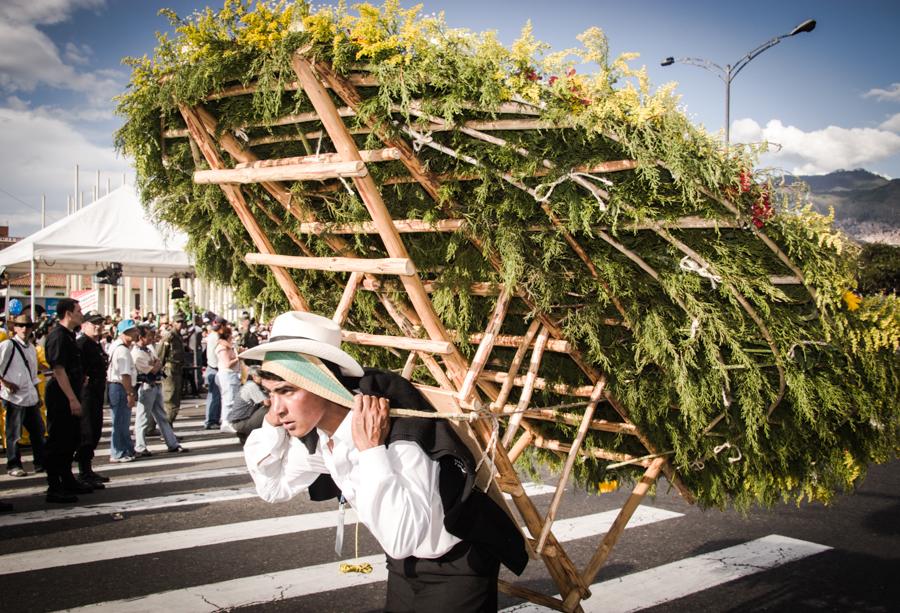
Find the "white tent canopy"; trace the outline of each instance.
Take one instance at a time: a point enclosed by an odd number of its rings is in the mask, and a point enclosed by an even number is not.
[[[184,250],[186,235],[173,231],[165,234],[148,219],[134,187],[122,186],[97,201],[41,230],[0,252],[0,268],[12,273],[83,274],[94,274],[114,262],[120,263],[125,276],[154,277],[166,277],[193,272],[193,265]]]

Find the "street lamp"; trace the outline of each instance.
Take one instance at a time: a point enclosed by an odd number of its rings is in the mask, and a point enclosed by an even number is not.
[[[723,67],[708,60],[693,57],[681,58],[668,57],[660,63],[662,67],[670,66],[676,62],[701,67],[717,75],[725,84],[725,125],[726,147],[730,141],[730,91],[731,83],[740,71],[751,61],[761,53],[774,46],[786,38],[802,33],[814,31],[817,22],[813,19],[809,19],[799,24],[788,33],[776,37],[750,51],[733,65],[727,64]]]

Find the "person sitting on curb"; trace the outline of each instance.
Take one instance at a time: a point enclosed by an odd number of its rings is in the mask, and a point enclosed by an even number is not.
[[[148,325],[140,325],[138,329],[138,341],[132,346],[131,354],[137,372],[138,390],[137,410],[135,421],[135,454],[140,457],[148,457],[152,455],[146,444],[146,425],[149,415],[155,420],[169,451],[173,453],[183,453],[190,450],[181,446],[165,414],[160,383],[162,376],[161,371],[163,366],[153,350],[152,346],[155,336],[154,331]]]
[[[341,330],[332,320],[306,312],[288,312],[275,319],[270,342],[241,353],[241,358],[262,360],[263,385],[270,393],[271,407],[261,427],[251,433],[244,448],[245,461],[261,498],[270,502],[285,501],[306,490],[313,500],[339,499],[348,502],[387,554],[388,577],[386,611],[496,611],[499,563],[520,575],[529,560],[522,534],[507,513],[487,495],[475,488],[475,460],[446,420],[421,418],[389,418],[389,406],[433,412],[433,408],[410,382],[394,373],[363,368],[340,348]]]
[[[237,400],[235,402],[230,415],[232,425],[242,445],[244,445],[250,433],[254,430],[261,427],[270,405],[268,394],[262,386],[262,380],[259,366],[253,365],[248,368],[246,381],[240,389]]]

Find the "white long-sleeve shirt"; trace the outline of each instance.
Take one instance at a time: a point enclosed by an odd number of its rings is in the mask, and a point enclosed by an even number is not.
[[[36,350],[33,344],[22,343],[17,337],[13,337],[0,343],[0,373],[9,363],[9,367],[3,378],[7,381],[16,385],[18,389],[14,394],[4,385],[0,391],[0,397],[9,402],[21,406],[32,406],[38,404],[40,400],[36,388],[39,382],[37,375],[37,361]],[[21,353],[17,351],[15,345],[21,349]]]
[[[245,460],[260,497],[269,502],[285,501],[304,491],[324,472],[330,475],[346,499],[356,511],[360,521],[365,525],[390,557],[400,559],[412,556],[430,559],[440,557],[461,541],[443,528],[444,512],[438,486],[439,464],[429,458],[416,443],[400,441],[362,451],[356,449],[352,439],[351,424],[352,412],[348,414],[332,437],[333,447],[328,449],[328,434],[318,429],[319,441],[315,454],[311,454],[299,439],[293,438],[281,427],[275,427],[264,421],[262,427],[251,432],[244,448]]]

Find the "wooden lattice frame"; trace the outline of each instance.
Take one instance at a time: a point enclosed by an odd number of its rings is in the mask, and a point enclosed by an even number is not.
[[[316,112],[280,118],[278,125],[320,121],[324,129],[301,133],[303,139],[328,138],[336,153],[261,161],[249,147],[274,142],[272,138],[252,139],[245,145],[226,131],[219,132],[216,118],[203,105],[178,107],[188,130],[163,130],[163,138],[189,138],[196,162],[202,155],[210,169],[195,172],[195,182],[219,184],[259,252],[245,256],[249,264],[269,266],[293,309],[308,310],[309,305],[286,270],[290,268],[342,271],[350,275],[333,319],[343,324],[359,290],[374,292],[404,337],[345,332],[344,342],[382,346],[410,352],[403,373],[408,377],[420,359],[439,387],[420,386],[439,411],[457,412],[488,404],[497,416],[510,415],[509,425],[496,447],[490,492],[499,500],[499,491],[509,494],[532,538],[527,540],[532,557],[541,557],[562,598],[549,596],[521,586],[500,581],[501,591],[562,611],[579,611],[593,581],[640,502],[661,472],[689,503],[694,499],[666,458],[630,420],[626,409],[606,388],[606,376],[583,357],[575,345],[566,340],[558,323],[538,309],[523,290],[476,282],[470,289],[473,295],[497,297],[493,313],[484,332],[467,339],[479,345],[471,363],[456,349],[454,335],[442,324],[430,300],[431,284],[420,277],[400,235],[404,233],[462,232],[496,270],[502,269],[498,256],[486,253],[476,235],[467,232],[457,204],[439,195],[443,180],[464,181],[478,177],[441,177],[429,172],[408,140],[382,132],[374,118],[362,118],[367,128],[348,129],[342,118],[357,115],[364,100],[356,87],[378,85],[368,74],[345,77],[335,74],[327,64],[309,59],[299,50],[292,59],[298,80],[286,88],[304,90]],[[590,449],[594,457],[643,466],[645,471],[586,567],[579,572],[551,529],[567,482],[587,432],[592,429],[636,437],[648,453],[640,457],[604,449]],[[351,180],[370,215],[370,222],[328,226],[294,204],[284,181],[325,181],[333,179]],[[299,237],[288,235],[302,255],[277,254],[254,218],[240,184],[259,183],[274,201],[300,222],[300,234],[320,234],[336,257],[315,258]],[[436,222],[392,219],[366,164],[400,160],[410,175],[387,182],[416,182],[440,205],[447,218]],[[526,494],[512,463],[530,444],[564,454],[566,460],[547,514],[543,516]],[[488,132],[555,127],[532,117],[540,112],[526,104],[508,103],[500,111],[524,118],[466,122],[459,130],[473,138],[503,147],[509,143]],[[651,231],[714,273],[707,262],[671,234],[670,229],[736,227],[741,224],[734,204],[718,200],[735,218],[715,220],[692,218],[634,226],[634,230]],[[566,354],[583,373],[590,385],[576,386],[552,385],[538,375],[545,351]],[[554,393],[589,399],[583,415],[575,415],[529,407],[532,391],[550,386]],[[523,337],[500,333],[513,296],[529,306],[536,317]],[[343,237],[347,234],[378,234],[389,257],[378,260],[360,258]],[[584,250],[544,202],[547,219],[598,282],[608,288]],[[545,440],[531,425],[531,420],[553,420],[579,426],[573,441]],[[480,454],[491,441],[491,426],[484,420],[456,426]],[[796,276],[771,278],[775,284],[804,284],[799,268],[761,231],[750,229]],[[621,252],[654,279],[659,277],[652,267],[606,232],[607,228],[597,227],[594,234]],[[507,373],[485,370],[494,347],[517,348]],[[779,359],[765,325],[738,291],[727,285],[727,289],[757,325]],[[581,170],[602,174],[634,169],[634,160],[617,160]],[[371,151],[358,150],[353,134],[375,133],[385,148]],[[456,152],[421,138],[409,127],[404,132],[419,143],[477,165]],[[254,93],[254,86],[235,86],[208,96],[208,100]],[[619,415],[619,421],[593,418],[595,409],[603,401]],[[409,302],[398,299],[383,275],[397,276]],[[613,303],[621,318],[606,320],[607,325],[630,326],[624,309],[613,295]],[[266,202],[253,203],[276,224],[283,220]],[[441,120],[419,113],[435,131],[453,129]],[[523,388],[516,405],[506,403],[514,386]],[[502,177],[516,189],[533,190],[512,177]],[[332,181],[315,188],[322,193],[342,187]],[[546,174],[554,166],[546,159],[537,175]],[[326,90],[330,89],[346,106],[338,107]],[[518,375],[530,350],[530,359],[524,376]],[[783,393],[783,371],[778,364]],[[228,165],[222,151],[234,161]],[[593,192],[597,185],[582,185]]]

